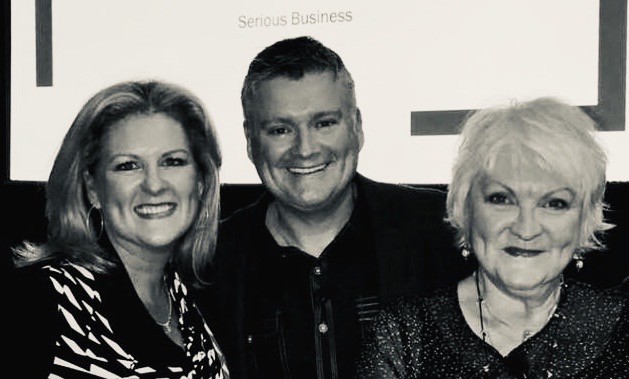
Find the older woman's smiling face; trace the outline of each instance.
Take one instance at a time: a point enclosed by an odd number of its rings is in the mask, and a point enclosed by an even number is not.
[[[554,282],[571,260],[579,238],[582,203],[575,190],[557,175],[545,171],[531,164],[524,164],[505,155],[499,157],[493,169],[478,180],[471,189],[469,207],[471,214],[471,243],[481,268],[494,284],[513,292],[526,292],[546,283]]]

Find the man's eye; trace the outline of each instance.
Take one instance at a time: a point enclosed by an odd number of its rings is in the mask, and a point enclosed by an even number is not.
[[[129,162],[125,162],[119,163],[114,166],[114,170],[117,171],[127,171],[134,170],[140,168],[140,167],[137,163],[132,161],[127,161]]]
[[[562,199],[552,199],[547,202],[544,205],[545,208],[551,208],[549,209],[559,210],[568,209],[571,205],[566,201]]]
[[[164,160],[163,163],[164,166],[184,166],[188,164],[189,163],[188,159],[177,157],[169,157]]]
[[[502,193],[492,193],[485,198],[485,201],[492,204],[511,204],[513,203],[509,197],[506,194]]]
[[[316,127],[318,128],[322,128],[332,126],[338,124],[337,120],[333,119],[327,119],[329,120],[324,120],[317,122]]]
[[[289,133],[290,132],[288,128],[282,127],[276,127],[268,129],[268,133],[270,135],[284,135]]]

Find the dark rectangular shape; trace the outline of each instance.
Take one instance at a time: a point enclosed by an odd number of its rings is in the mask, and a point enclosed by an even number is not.
[[[596,120],[602,131],[625,131],[625,125],[626,50],[627,7],[627,0],[600,0],[599,25],[598,88],[598,104],[594,106],[583,106],[582,109]],[[450,110],[446,111],[411,111],[411,135],[449,135],[458,134],[461,124],[470,110]]]
[[[52,86],[52,70],[53,66],[52,55],[52,25],[51,0],[36,0],[35,18],[36,26],[36,82],[38,87]]]

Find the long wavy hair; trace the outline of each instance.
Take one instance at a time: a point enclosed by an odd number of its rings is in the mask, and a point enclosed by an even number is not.
[[[16,267],[56,259],[63,259],[97,272],[107,272],[121,264],[117,256],[102,245],[104,239],[96,226],[100,221],[91,220],[90,209],[84,174],[93,175],[102,157],[103,138],[110,126],[130,116],[137,115],[164,114],[179,122],[185,131],[203,187],[198,213],[191,227],[178,242],[176,251],[171,262],[184,280],[193,286],[202,285],[208,282],[209,266],[214,255],[220,210],[219,199],[220,188],[219,175],[221,156],[219,142],[213,125],[200,100],[187,90],[175,84],[152,80],[122,82],[103,89],[90,98],[82,107],[64,138],[54,162],[46,187],[46,216],[48,223],[47,240],[44,244],[25,243],[13,249]]]

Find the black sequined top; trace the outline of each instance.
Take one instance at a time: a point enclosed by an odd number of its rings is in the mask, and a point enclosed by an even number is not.
[[[606,290],[600,290],[585,284],[567,280],[558,306],[553,316],[544,328],[505,356],[474,334],[466,322],[458,303],[456,285],[442,290],[429,297],[423,297],[416,295],[400,298],[388,305],[375,320],[374,328],[365,340],[359,361],[358,378],[577,378],[589,378],[614,379],[629,378],[629,299],[623,294]]]

